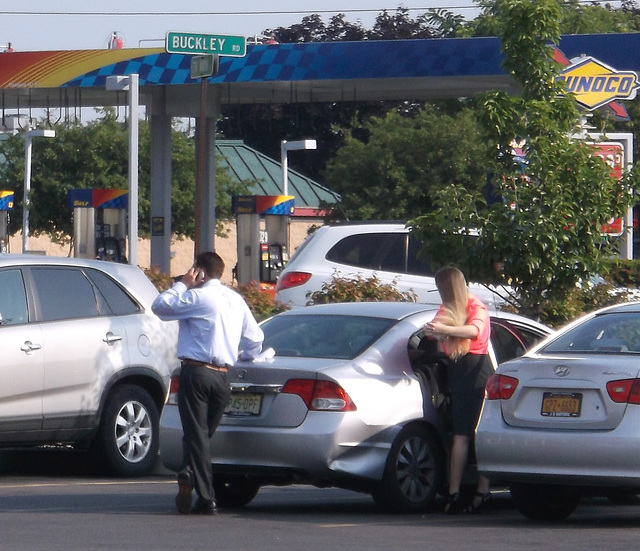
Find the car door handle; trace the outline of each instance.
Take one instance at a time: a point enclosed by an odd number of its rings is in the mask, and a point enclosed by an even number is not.
[[[116,342],[121,341],[123,337],[121,336],[116,335],[110,332],[108,332],[103,340],[103,342],[108,343],[106,344],[111,345]]]
[[[43,347],[39,344],[35,344],[30,341],[25,341],[23,345],[19,348],[27,354],[29,354],[34,351],[39,350]]]

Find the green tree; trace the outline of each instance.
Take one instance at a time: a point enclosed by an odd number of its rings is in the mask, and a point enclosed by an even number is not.
[[[325,185],[343,196],[336,214],[347,219],[408,219],[433,210],[431,191],[452,182],[464,187],[476,186],[486,179],[483,155],[484,146],[477,131],[477,124],[473,111],[465,108],[451,115],[432,105],[408,114],[393,111],[381,117],[373,117],[356,132],[348,133],[345,144],[328,164],[325,174]]]
[[[603,239],[599,228],[608,218],[622,216],[636,200],[632,187],[638,176],[637,168],[616,181],[603,161],[593,155],[584,140],[573,138],[580,115],[573,96],[564,95],[548,45],[559,43],[561,6],[554,0],[496,0],[494,6],[505,56],[504,67],[522,87],[522,95],[514,96],[499,91],[484,94],[478,101],[484,138],[488,146],[488,166],[493,169],[493,191],[496,201],[490,202],[482,188],[466,188],[454,182],[439,190],[433,198],[436,210],[412,221],[425,245],[424,253],[435,264],[459,263],[463,265],[470,279],[494,283],[499,277],[513,288],[512,302],[523,314],[542,319],[548,307],[566,302],[580,282],[606,269],[605,261],[611,254],[611,244]],[[519,162],[514,152],[514,141],[523,145],[525,162]],[[502,272],[495,274],[492,261],[502,261]],[[472,235],[471,228],[480,229],[480,236]]]
[[[30,229],[33,234],[47,233],[58,242],[69,242],[73,232],[72,212],[67,205],[67,190],[78,188],[128,189],[128,135],[126,126],[119,121],[114,109],[100,110],[100,117],[84,125],[78,122],[53,124],[52,128],[56,131],[55,139],[37,139],[32,150],[32,163]],[[193,237],[195,229],[194,219],[195,157],[193,136],[187,131],[176,128],[172,132],[172,230],[179,236]],[[0,153],[6,160],[0,166],[0,188],[15,191],[17,206],[11,218],[10,232],[14,233],[21,228],[24,173],[24,134],[20,133],[0,142]],[[139,227],[141,235],[150,235],[150,124],[146,121],[139,122]],[[246,193],[249,182],[236,183],[222,167],[216,169],[216,209],[217,231],[222,232],[222,221],[231,219],[231,195]],[[47,121],[43,119],[33,126],[45,126]]]
[[[637,32],[640,28],[640,12],[635,1],[624,0],[618,9],[610,4],[602,4],[594,2],[589,4],[578,0],[568,0],[559,4],[558,17],[559,30],[561,34],[589,34]],[[501,36],[501,25],[510,24],[498,13],[501,8],[495,0],[476,0],[476,4],[481,8],[480,14],[474,19],[464,23],[461,27],[457,27],[458,36]]]
[[[221,119],[218,124],[219,131],[228,139],[242,139],[250,146],[273,158],[279,158],[281,140],[295,140],[308,137],[316,138],[321,146],[311,154],[307,152],[291,152],[289,159],[290,167],[300,171],[312,178],[320,180],[327,163],[343,144],[345,137],[350,130],[357,134],[357,128],[373,116],[382,116],[390,110],[406,109],[405,102],[391,101],[361,102],[257,105],[223,105]],[[314,14],[303,18],[301,22],[288,27],[266,28],[262,34],[273,37],[280,43],[380,40],[431,38],[450,35],[462,23],[457,17],[443,10],[434,10],[412,19],[407,8],[400,7],[394,12],[384,10],[377,16],[372,29],[365,29],[361,24],[346,21],[344,14],[335,14],[326,25],[320,15]],[[411,103],[413,98],[406,98]]]

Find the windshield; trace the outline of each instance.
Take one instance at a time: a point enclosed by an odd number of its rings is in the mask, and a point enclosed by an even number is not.
[[[292,356],[339,359],[351,359],[359,355],[394,324],[396,320],[371,317],[328,315],[319,315],[299,315],[277,316],[260,325],[266,335],[262,349],[273,348],[278,356]]]
[[[640,312],[626,312],[624,313],[611,313],[599,315],[581,324],[554,340],[538,352],[543,354],[550,353],[585,352],[608,353],[640,353]]]

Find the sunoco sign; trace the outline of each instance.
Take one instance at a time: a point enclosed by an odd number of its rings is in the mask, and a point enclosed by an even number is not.
[[[578,102],[589,110],[593,110],[615,100],[632,100],[636,95],[636,90],[640,86],[637,73],[630,71],[617,71],[603,63],[591,57],[583,57],[575,60],[561,72],[559,78],[565,81],[565,88],[568,93],[572,93]]]

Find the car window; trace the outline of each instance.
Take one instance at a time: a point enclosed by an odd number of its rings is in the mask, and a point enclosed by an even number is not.
[[[542,353],[562,353],[579,352],[614,353],[640,353],[640,312],[622,312],[620,313],[609,313],[596,316],[575,327],[557,338],[539,351]]]
[[[492,323],[491,328],[491,340],[498,363],[502,363],[508,360],[521,356],[526,350],[526,345],[516,332],[511,327],[506,324],[500,323]]]
[[[351,359],[360,354],[384,333],[396,320],[371,317],[326,315],[313,315],[277,316],[260,325],[265,335],[263,349],[273,348],[278,356],[294,356],[343,359]]]
[[[97,299],[93,287],[81,269],[57,267],[33,267],[31,271],[38,303],[41,321],[48,321],[92,317],[100,315]]]
[[[398,273],[407,273],[407,259],[408,233],[369,233],[347,236],[334,245],[326,255],[327,260],[360,268],[375,270],[383,270]]]
[[[115,315],[122,315],[133,314],[138,312],[142,309],[137,302],[131,298],[129,294],[113,280],[108,276],[99,270],[89,269],[87,273],[98,289],[101,302],[101,311],[108,311]]]
[[[519,357],[545,337],[546,335],[529,328],[514,324],[504,320],[493,318],[491,324],[491,340],[498,364]]]
[[[435,272],[434,271],[426,260],[420,257],[420,252],[422,248],[422,242],[418,240],[410,235],[409,238],[409,242],[407,264],[407,273],[422,276],[433,276]]]
[[[16,269],[9,269],[5,270],[0,270],[0,326],[7,325],[16,325],[28,322],[28,311],[26,295],[22,274],[20,270]]]

